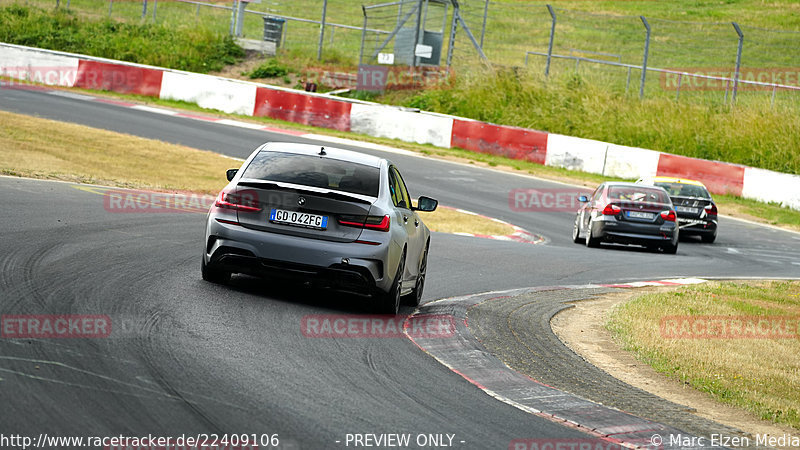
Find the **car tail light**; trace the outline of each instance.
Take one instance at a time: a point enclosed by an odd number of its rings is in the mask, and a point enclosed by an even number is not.
[[[342,225],[375,230],[379,231],[388,232],[390,228],[390,218],[387,214],[383,216],[340,216],[338,219],[338,223]]]
[[[673,222],[676,220],[676,215],[674,211],[673,210],[669,210],[667,211],[662,211],[660,214],[663,220]]]
[[[616,215],[620,213],[622,209],[618,206],[613,204],[609,204],[603,209],[602,214],[605,215]]]
[[[705,210],[708,215],[717,215],[718,213],[717,206],[713,203],[708,204],[710,205],[705,206]]]
[[[256,212],[261,211],[257,201],[252,194],[248,193],[230,192],[223,189],[218,196],[215,202],[215,206],[219,208],[230,209],[246,212]]]

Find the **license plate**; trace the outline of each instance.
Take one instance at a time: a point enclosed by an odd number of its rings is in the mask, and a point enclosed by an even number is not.
[[[676,206],[676,211],[679,212],[695,214],[699,212],[698,208],[687,207],[681,206]]]
[[[648,212],[632,211],[626,211],[627,217],[633,218],[646,219],[652,219],[656,216],[654,215],[656,214]]]
[[[269,217],[270,222],[317,229],[327,229],[328,217],[320,215],[277,209],[271,209],[270,218]]]

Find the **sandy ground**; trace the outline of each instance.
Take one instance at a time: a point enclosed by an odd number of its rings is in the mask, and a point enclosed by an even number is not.
[[[607,321],[609,311],[616,305],[627,301],[647,291],[672,288],[649,288],[645,289],[632,289],[589,300],[574,302],[575,306],[556,315],[551,323],[554,332],[565,344],[589,362],[622,381],[676,403],[686,405],[690,411],[697,415],[741,430],[754,435],[758,434],[776,436],[787,434],[798,435],[797,430],[765,421],[744,410],[725,405],[713,399],[707,394],[696,390],[676,380],[665,377],[621,348],[604,325]]]

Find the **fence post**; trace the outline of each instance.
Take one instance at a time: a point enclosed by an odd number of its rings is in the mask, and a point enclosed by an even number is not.
[[[738,35],[738,43],[736,63],[735,71],[734,76],[734,83],[732,95],[731,100],[731,104],[735,104],[736,100],[739,80],[740,72],[740,68],[743,45],[744,36],[742,30],[736,22],[731,22],[734,28]]]
[[[424,0],[419,0],[419,5],[417,11],[415,26],[415,33],[414,44],[412,54],[412,67],[417,67],[418,63],[418,58],[416,53],[417,47],[420,41],[420,30],[422,27],[422,15],[423,9],[422,4]]]
[[[143,5],[142,14],[141,18],[144,19],[146,18],[147,8],[147,0],[143,0]]]
[[[640,86],[640,100],[644,95],[645,84],[646,78],[647,65],[649,50],[649,46],[651,34],[651,28],[647,20],[644,16],[639,16],[644,25],[646,29],[646,37],[643,60],[642,67],[641,81]]]
[[[631,76],[631,67],[627,67],[627,71],[626,88],[625,90],[626,94],[628,93],[630,84]]]
[[[367,15],[365,6],[362,3],[363,22],[361,38],[361,43],[359,57],[359,66],[362,64],[363,60],[364,47],[365,43],[367,24]]]
[[[482,26],[480,43],[480,47],[483,48],[487,21],[488,12],[488,8],[490,0],[485,0],[485,1]]]
[[[679,99],[680,92],[682,81],[683,73],[681,73],[680,75],[679,73],[679,78],[676,91],[676,103]]]
[[[546,4],[547,8],[552,18],[547,57],[545,71],[545,76],[548,77],[551,62],[552,52],[554,40],[554,36],[556,24],[556,16],[555,12],[553,8],[550,4]]]
[[[450,68],[452,63],[454,48],[458,23],[458,7],[454,6],[452,14],[451,27],[448,45],[448,50],[447,54],[446,63],[447,67]]]
[[[237,0],[233,0],[231,8],[232,13],[231,16],[229,31],[229,35],[233,36],[234,34],[235,28],[236,14],[237,4]]]
[[[317,60],[320,61],[322,56],[323,38],[324,40],[325,27],[327,8],[327,0],[323,0],[322,15],[320,23],[320,29],[318,45]]]
[[[108,15],[110,19],[112,15],[113,5],[113,0],[109,0],[109,10]]]
[[[771,108],[774,107],[775,96],[776,92],[777,85],[773,84],[773,88],[771,98]]]
[[[238,38],[243,36],[243,27],[245,15],[245,10],[247,6],[248,2],[244,0],[238,0],[238,6],[236,14],[237,15],[236,22],[236,27],[235,34]]]
[[[154,0],[153,7],[153,18],[154,22],[156,21],[157,17],[157,1],[159,0]]]

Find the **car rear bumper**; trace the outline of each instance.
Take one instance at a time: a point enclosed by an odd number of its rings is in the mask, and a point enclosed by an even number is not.
[[[710,220],[687,218],[683,218],[679,216],[678,219],[678,223],[682,234],[706,234],[711,235],[716,234],[717,228],[717,220]]]
[[[643,245],[664,244],[677,244],[679,234],[677,225],[673,222],[669,222],[663,225],[642,223],[627,222],[619,221],[612,218],[609,220],[594,220],[592,223],[592,236],[606,242],[611,242],[627,244],[639,244]]]
[[[385,242],[378,245],[371,245],[352,242],[336,242],[292,236],[249,229],[238,225],[219,223],[212,218],[207,223],[205,256],[207,264],[233,273],[243,273],[255,276],[286,278],[347,292],[365,295],[372,294],[377,290],[388,291],[392,281],[385,273],[389,255],[389,243]]]

